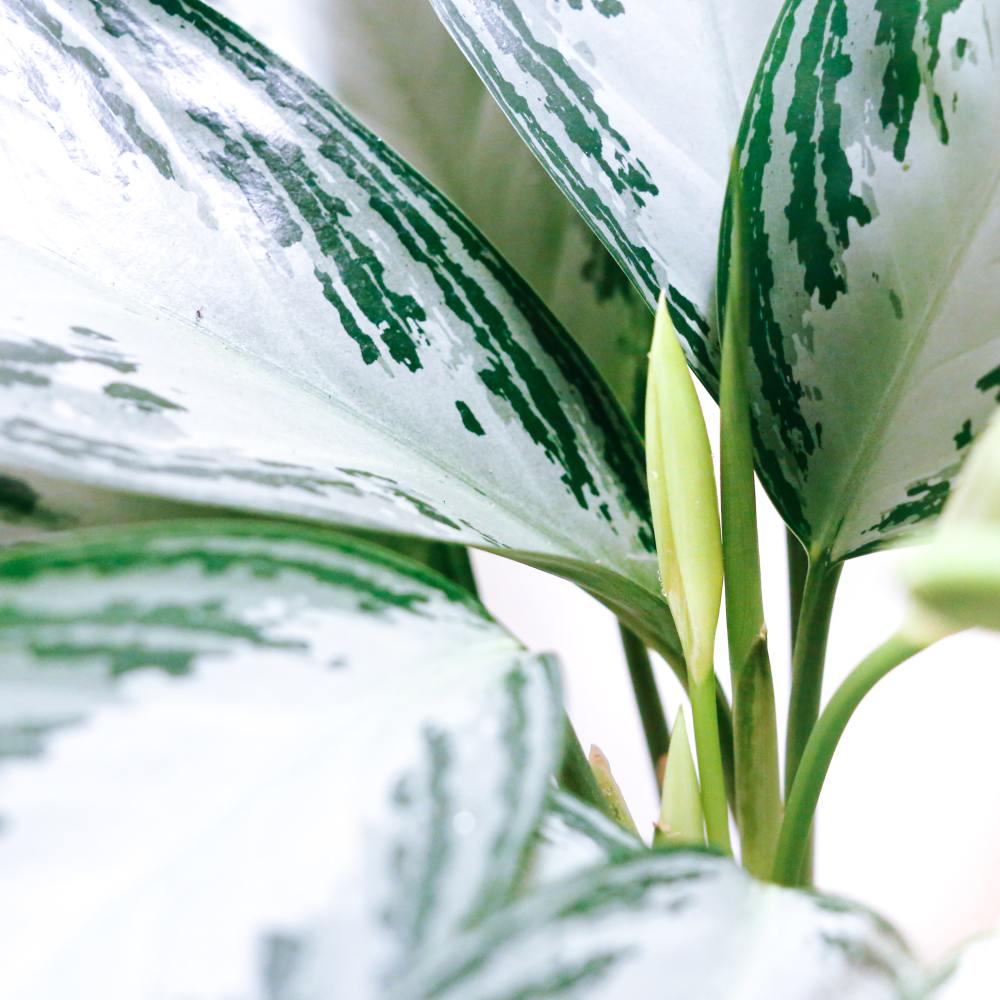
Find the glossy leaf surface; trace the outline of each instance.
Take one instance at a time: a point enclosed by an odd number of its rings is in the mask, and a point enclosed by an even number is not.
[[[939,512],[968,446],[995,407],[1000,379],[1000,282],[995,249],[1000,238],[1000,61],[994,47],[1000,30],[1000,5],[994,0],[896,3],[885,0],[797,0],[786,5],[766,53],[744,120],[739,149],[746,210],[751,299],[751,393],[754,398],[759,473],[786,520],[813,552],[839,559],[881,546]]]
[[[322,91],[220,16],[197,2],[8,1],[3,8],[0,140],[10,181],[0,192],[0,269],[8,281],[0,323],[4,392],[0,398],[0,463],[27,513],[71,525],[93,497],[47,499],[42,481],[401,532],[502,550],[570,576],[651,621],[662,621],[637,438],[602,382],[542,304],[453,207]],[[673,645],[669,622],[654,626],[661,648]]]
[[[718,229],[732,149],[749,89],[769,32],[780,7],[780,0],[569,0],[432,0],[441,18],[533,152],[642,293],[651,309],[664,287],[690,362],[706,385],[715,390],[719,368],[714,299]]]
[[[275,50],[306,71],[456,203],[540,296],[586,352],[634,419],[639,415],[650,330],[649,312],[638,293],[525,145],[519,141],[509,122],[439,21],[427,0],[287,0],[278,6],[269,0],[224,0],[214,5]]]

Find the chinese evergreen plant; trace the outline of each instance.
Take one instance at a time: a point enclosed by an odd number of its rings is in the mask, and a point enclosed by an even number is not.
[[[0,887],[0,996],[26,1000],[626,997],[956,999],[983,995],[980,969],[1000,966],[1000,946],[987,938],[939,970],[923,970],[884,920],[810,890],[812,820],[829,762],[855,707],[889,669],[962,628],[1000,624],[1000,423],[987,428],[1000,388],[999,0],[329,0],[322,10],[337,54],[324,90],[215,9],[196,0],[1,0],[0,387]],[[635,824],[604,759],[585,759],[562,705],[558,663],[528,651],[478,603],[468,548],[497,552],[577,583],[617,615],[663,809]],[[930,537],[905,563],[911,610],[897,631],[856,668],[824,707],[819,699],[831,612],[843,561],[921,533]],[[756,474],[788,526],[795,637],[783,788],[753,496]],[[690,703],[668,728],[647,651],[666,658]],[[720,403],[719,487],[692,372]],[[724,588],[730,704],[713,657]]]

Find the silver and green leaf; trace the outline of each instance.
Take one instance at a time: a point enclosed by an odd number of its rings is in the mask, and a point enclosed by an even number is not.
[[[553,794],[540,828],[523,888],[535,886],[556,880],[612,860],[620,860],[644,851],[645,844],[620,824],[574,796],[561,791]]]
[[[93,490],[393,531],[502,551],[576,579],[646,630],[645,638],[673,656],[677,642],[658,593],[638,438],[604,383],[540,301],[456,209],[318,87],[214,11],[195,1],[4,0],[0,49],[0,141],[8,180],[0,190],[0,266],[9,281],[0,320],[0,455],[7,511],[21,524],[50,520],[64,526],[101,512]],[[81,498],[64,488],[52,503],[42,486],[53,481],[79,487]]]
[[[726,859],[690,850],[651,852],[598,866],[544,887],[455,940],[447,952],[417,966],[392,997],[478,998],[585,997],[589,1000],[641,996],[719,1000],[898,1000],[911,994],[921,981],[919,969],[895,933],[873,914],[836,900],[759,884]]]
[[[715,321],[715,281],[718,231],[731,155],[745,101],[780,0],[681,0],[671,3],[630,0],[431,0],[442,20],[530,148],[653,308],[663,287],[689,360],[701,379],[714,390],[718,383],[719,355]]]
[[[427,0],[288,0],[279,6],[266,0],[224,0],[214,5],[315,79],[451,199],[467,214],[542,299],[586,352],[634,419],[640,412],[645,357],[650,335],[648,312],[633,286],[523,143],[439,21]]]
[[[505,903],[518,886],[550,789],[563,731],[561,703],[552,661],[528,654],[474,602],[427,571],[357,542],[308,528],[231,521],[177,523],[77,536],[0,555],[0,877],[2,886],[0,994],[30,1000],[84,996],[129,1000],[139,997],[277,997],[308,962],[308,932],[321,918],[336,931],[337,988],[352,997],[378,996],[421,954],[434,950]]]
[[[1000,64],[994,41],[1000,34],[1000,5],[994,0],[860,0],[794,0],[785,5],[766,51],[742,124],[738,155],[746,209],[751,298],[751,380],[759,473],[788,524],[813,553],[837,560],[882,546],[939,512],[970,442],[996,406],[1000,384],[1000,347],[996,327],[1000,296],[995,250],[1000,234]]]
[[[993,44],[1000,18],[995,0],[863,0],[793,0],[787,3],[648,4],[527,0],[433,0],[439,14],[530,146],[651,302],[663,285],[692,364],[710,389],[717,385],[718,347],[713,327],[717,224],[731,149],[741,114],[740,161],[749,200],[754,314],[752,335],[758,470],[788,523],[811,547],[838,559],[879,546],[939,510],[964,450],[996,401],[1000,356],[991,341],[998,285],[989,248],[997,241],[998,73]],[[743,111],[762,50],[765,56]]]

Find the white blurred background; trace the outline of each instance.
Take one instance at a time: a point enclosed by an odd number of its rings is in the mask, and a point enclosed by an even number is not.
[[[830,772],[819,807],[816,876],[820,888],[865,902],[888,917],[926,959],[937,959],[974,933],[1000,925],[1000,782],[997,777],[1000,698],[1000,638],[967,633],[948,640],[907,663],[875,689],[852,720]],[[494,146],[496,113],[487,99],[480,110],[459,107],[453,85],[468,71],[435,21],[415,19],[421,0],[213,0],[214,4],[327,87],[476,216],[478,202],[504,208],[487,231],[520,269],[532,265],[543,248],[541,220],[525,213],[527,185],[538,183],[528,154],[518,158],[518,140],[511,134]],[[498,557],[476,553],[474,562],[486,606],[532,649],[558,652],[563,665],[569,710],[585,748],[595,742],[605,752],[639,826],[651,824],[656,812],[653,782],[614,619],[608,611],[572,585]],[[902,552],[873,554],[848,564],[842,576],[832,624],[825,689],[826,697],[858,660],[898,626],[903,602],[894,571]],[[770,646],[781,729],[788,692],[789,634],[784,528],[762,493],[758,500]],[[480,142],[472,183],[461,157],[474,155],[459,143],[446,149],[407,144],[407,129],[440,129],[450,114],[476,123]],[[683,695],[670,670],[661,663],[657,668],[663,696],[672,717]],[[489,173],[491,150],[504,149],[506,168]],[[427,115],[416,98],[434,94],[436,114]],[[710,432],[717,435],[717,409],[705,402]],[[725,665],[724,643],[717,661]]]

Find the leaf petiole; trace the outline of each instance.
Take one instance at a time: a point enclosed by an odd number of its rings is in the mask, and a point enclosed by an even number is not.
[[[732,852],[730,840],[726,788],[720,744],[716,695],[716,680],[714,671],[708,670],[699,681],[691,674],[688,692],[691,706],[703,806],[708,840],[711,845],[728,853]]]
[[[811,559],[803,588],[802,598],[792,657],[792,681],[786,742],[786,766],[785,785],[786,793],[790,790],[803,752],[819,713],[825,658],[833,606],[842,565],[833,563],[825,555]]]
[[[862,700],[875,685],[894,668],[927,646],[927,641],[899,633],[889,638],[858,665],[840,686],[824,710],[813,730],[801,758],[787,802],[776,853],[773,874],[774,881],[791,887],[807,881],[803,876],[803,868],[806,863],[812,823],[820,793],[835,750],[850,718]]]

